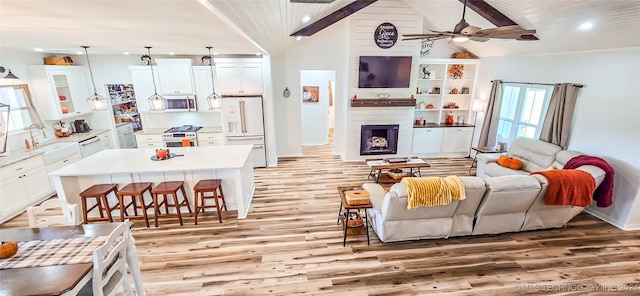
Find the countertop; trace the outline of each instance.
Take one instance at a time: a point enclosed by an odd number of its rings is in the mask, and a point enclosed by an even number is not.
[[[454,124],[438,123],[427,123],[424,125],[418,125],[414,124],[412,128],[442,128],[461,127],[474,127],[474,125],[470,124],[452,123]]]
[[[143,173],[172,172],[242,168],[250,155],[253,145],[239,145],[235,146],[221,146],[174,148],[170,149],[172,153],[184,154],[170,159],[158,161],[150,160],[155,153],[155,149],[108,149],[104,150],[50,173],[49,176],[78,176],[97,175]]]
[[[144,129],[135,132],[134,134],[137,135],[153,135],[162,134],[167,130],[170,128],[142,128]],[[223,131],[222,127],[220,126],[216,126],[218,127],[202,127],[199,131],[198,129],[197,133],[222,133]]]
[[[10,151],[8,156],[0,157],[0,167],[6,166],[33,157],[40,155],[44,153],[44,151],[40,151],[38,148],[44,147],[50,144],[64,142],[78,142],[108,131],[110,131],[106,129],[99,129],[84,133],[75,133],[69,136],[70,137],[54,138],[54,139],[40,144],[36,147],[28,150],[24,149]]]

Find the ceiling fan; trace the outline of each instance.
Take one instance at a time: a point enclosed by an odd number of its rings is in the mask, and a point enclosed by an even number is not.
[[[434,33],[420,34],[403,34],[403,40],[424,40],[429,41],[442,39],[451,37],[451,40],[455,42],[463,42],[469,40],[484,42],[492,38],[497,39],[531,40],[529,39],[522,38],[523,35],[528,35],[536,33],[536,30],[527,30],[518,25],[512,25],[486,29],[482,29],[476,26],[471,26],[464,20],[467,4],[465,0],[462,17],[461,21],[454,27],[453,31],[442,31],[428,30]]]

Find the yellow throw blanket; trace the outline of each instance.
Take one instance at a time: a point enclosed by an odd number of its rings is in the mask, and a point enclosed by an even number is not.
[[[420,206],[427,207],[445,205],[449,205],[454,200],[463,200],[466,198],[464,185],[458,176],[449,176],[445,177],[404,177],[401,182],[407,186],[408,199],[407,209],[413,210]]]

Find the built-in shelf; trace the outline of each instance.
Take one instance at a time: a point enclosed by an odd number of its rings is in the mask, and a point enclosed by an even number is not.
[[[351,99],[351,107],[416,107],[416,99],[394,99],[388,98],[390,99]]]

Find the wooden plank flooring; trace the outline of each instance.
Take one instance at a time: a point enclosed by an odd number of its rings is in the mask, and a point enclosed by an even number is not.
[[[200,217],[199,225],[193,225],[193,217],[186,218],[184,227],[175,220],[161,220],[160,227],[146,229],[141,222],[136,222],[133,232],[138,249],[144,283],[148,295],[360,295],[502,295],[525,294],[524,288],[528,283],[528,294],[603,295],[607,284],[611,295],[640,295],[640,231],[622,231],[587,214],[580,214],[565,228],[496,235],[474,236],[382,244],[371,230],[371,246],[366,245],[366,236],[349,236],[346,247],[342,247],[342,231],[336,220],[340,201],[336,188],[340,185],[360,185],[367,180],[368,168],[363,162],[345,163],[331,153],[331,145],[303,148],[304,157],[280,159],[278,168],[256,169],[256,189],[248,219],[236,220],[234,212],[223,213],[224,223],[220,224],[214,214],[206,213]],[[423,170],[423,176],[467,175],[470,159],[429,159],[432,168]],[[0,227],[29,227],[24,213]],[[632,288],[613,293],[613,288]]]

